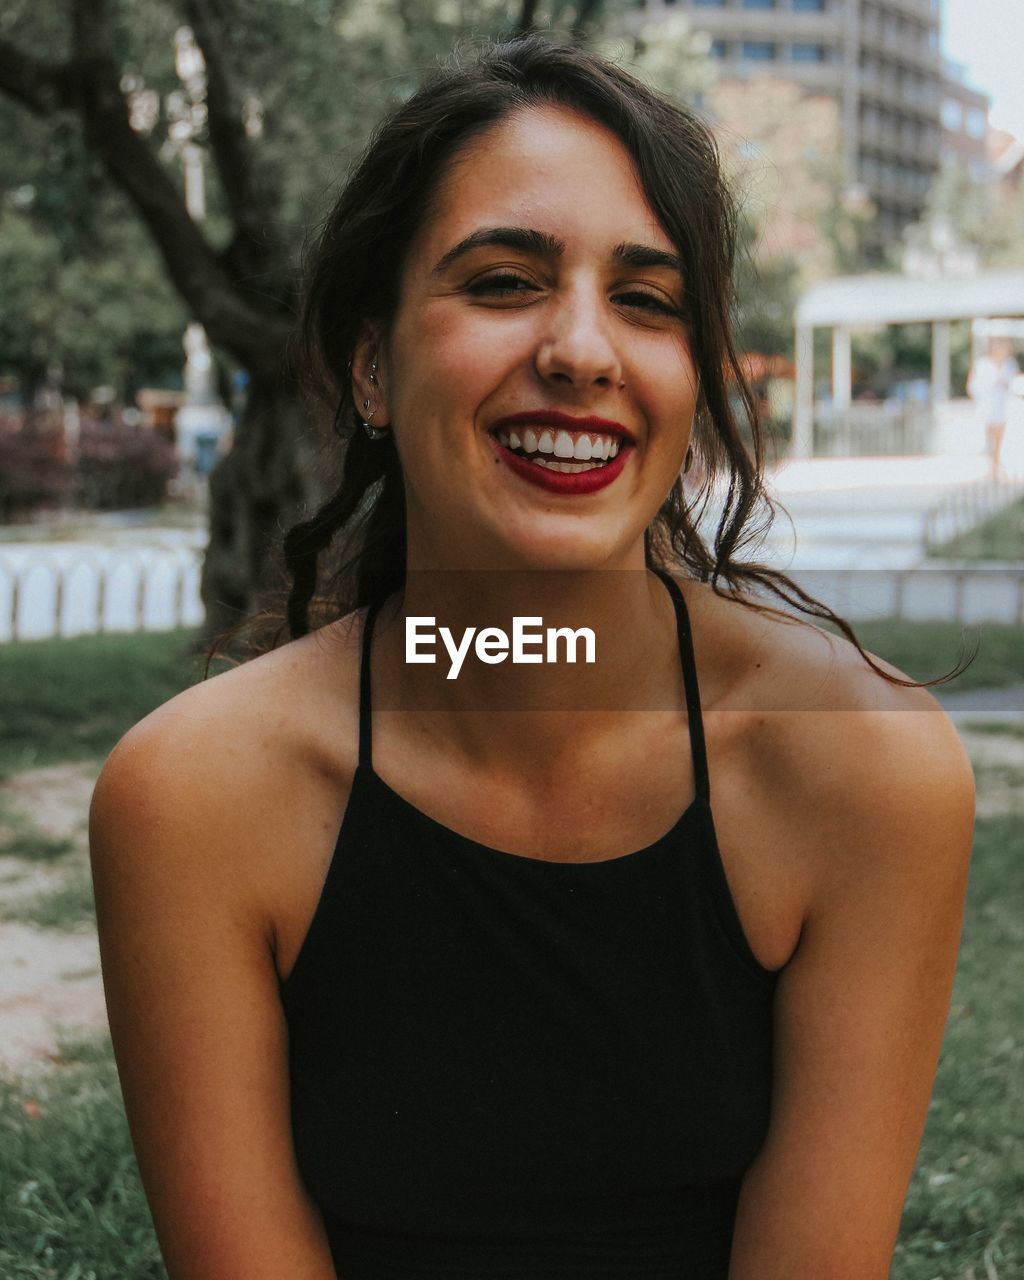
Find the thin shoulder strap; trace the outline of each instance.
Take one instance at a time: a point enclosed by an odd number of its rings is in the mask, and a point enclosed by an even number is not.
[[[370,650],[372,633],[375,619],[382,602],[378,601],[369,607],[363,625],[360,672],[359,741],[358,765],[365,768],[372,768],[372,742],[370,664]]]
[[[708,767],[696,666],[689,615],[682,592],[674,579],[666,572],[656,568],[654,572],[662,579],[669,591],[675,605],[687,707],[689,731],[695,781],[697,795],[709,801],[710,795]]]

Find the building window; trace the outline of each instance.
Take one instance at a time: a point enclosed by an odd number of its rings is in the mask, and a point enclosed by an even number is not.
[[[692,0],[694,7],[703,7],[720,8],[725,7],[725,0]]]
[[[791,47],[791,57],[794,62],[824,62],[826,58],[825,46],[819,43],[794,43]]]
[[[825,12],[825,0],[791,0],[791,6],[794,11],[811,12]]]
[[[943,127],[948,131],[954,132],[959,131],[962,126],[962,113],[960,104],[952,99],[947,99],[942,103],[941,116]]]
[[[776,8],[776,0],[742,0],[742,7],[748,9],[772,9]]]
[[[987,131],[986,113],[978,108],[971,108],[966,114],[965,128],[970,137],[977,139],[985,138]]]
[[[718,59],[723,59],[727,57],[728,51],[728,43],[723,39],[715,39],[711,41],[710,49],[710,53],[713,58]]]
[[[743,59],[754,61],[770,61],[776,58],[776,46],[774,42],[760,41],[743,41],[741,47],[741,54]]]

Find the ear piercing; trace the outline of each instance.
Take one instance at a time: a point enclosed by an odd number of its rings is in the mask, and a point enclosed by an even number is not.
[[[388,435],[388,428],[384,427],[376,428],[371,425],[372,418],[376,412],[376,408],[370,409],[370,401],[368,397],[363,402],[363,412],[365,416],[362,422],[363,427],[371,441],[380,441]],[[376,376],[377,362],[375,359],[371,365],[371,369],[368,380],[371,385],[378,385],[378,380]]]

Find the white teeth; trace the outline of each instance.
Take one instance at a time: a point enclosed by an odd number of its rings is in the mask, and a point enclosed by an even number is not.
[[[574,443],[572,438],[566,430],[558,430],[555,436],[554,443],[554,455],[559,458],[566,459],[574,458]]]
[[[571,460],[575,462],[606,461],[618,455],[621,443],[617,438],[592,434],[580,434],[575,437],[565,430],[549,431],[526,427],[521,434],[515,430],[499,429],[495,434],[500,444],[512,449],[520,449],[527,454],[542,453],[561,460]]]
[[[606,464],[599,462],[587,462],[581,463],[535,458],[531,460],[533,465],[542,466],[549,469],[571,474],[596,469]]]

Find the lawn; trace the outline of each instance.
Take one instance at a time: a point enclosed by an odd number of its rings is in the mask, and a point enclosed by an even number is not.
[[[173,631],[74,637],[0,644],[0,775],[57,761],[104,757],[128,728],[164,701],[202,677],[202,660],[189,648],[193,633],[186,628]]]
[[[1020,562],[1024,555],[1024,498],[1011,504],[966,532],[929,551],[930,556],[946,559],[977,561]]]
[[[962,624],[950,621],[924,621],[883,618],[852,623],[855,634],[867,651],[887,660],[916,680],[929,680],[952,671],[961,661],[974,657],[964,672],[939,688],[949,691],[1004,687],[1024,682],[1024,627],[1001,623]]]
[[[980,809],[957,978],[927,1126],[906,1203],[891,1280],[1005,1280],[1024,1273],[1024,982],[1024,804],[1024,761],[1017,729],[980,724],[973,734],[972,752],[985,744],[995,753],[976,765],[979,797],[1016,795],[1017,801]],[[67,1044],[49,1071],[0,1077],[0,1275],[6,1280],[153,1280],[164,1275],[130,1145],[108,1038]],[[130,724],[200,674],[181,633],[28,643],[0,648],[0,721],[16,730],[0,761],[8,772],[59,760],[101,758]],[[25,815],[0,815],[7,843],[0,852],[25,867],[57,876],[46,892],[8,899],[0,885],[0,916],[47,930],[46,937],[70,936],[90,927],[90,898],[80,848],[35,828]],[[925,624],[873,624],[860,629],[865,645],[920,676],[923,661],[946,663],[944,648],[958,632]],[[988,683],[1010,683],[1024,676],[1009,628],[985,628],[982,635]]]

